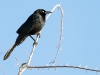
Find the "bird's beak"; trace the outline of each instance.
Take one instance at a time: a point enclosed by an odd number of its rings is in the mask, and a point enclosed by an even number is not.
[[[46,11],[45,14],[53,13],[51,11]]]

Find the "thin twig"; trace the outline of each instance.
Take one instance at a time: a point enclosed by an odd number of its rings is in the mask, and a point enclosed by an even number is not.
[[[27,55],[30,56],[28,52],[25,50],[24,50]]]
[[[56,5],[52,10],[52,12],[58,7],[61,12],[62,16],[61,19],[61,23],[60,34],[60,38],[59,42],[57,46],[58,49],[55,57],[53,62],[51,62],[48,64],[53,63],[53,65],[52,66],[56,64],[56,59],[60,50],[61,50],[60,45],[61,47],[61,43],[63,38],[62,39],[63,29],[63,22],[64,16],[64,12],[60,4]],[[49,15],[50,15],[50,14],[49,13]],[[48,17],[47,16],[47,18],[48,18]]]
[[[4,75],[6,75],[6,74],[1,64],[0,65],[0,66]]]
[[[20,64],[17,58],[15,56],[15,60],[18,66],[20,67]]]

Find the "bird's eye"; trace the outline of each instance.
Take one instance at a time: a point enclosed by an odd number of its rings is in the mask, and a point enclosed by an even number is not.
[[[45,13],[44,9],[42,12],[43,13]]]

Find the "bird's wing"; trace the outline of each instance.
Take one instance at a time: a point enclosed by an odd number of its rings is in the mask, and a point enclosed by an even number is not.
[[[30,32],[34,29],[34,27],[38,22],[39,24],[39,16],[35,14],[34,14],[30,16],[26,21],[17,31],[17,32],[19,35],[16,40],[16,44],[18,45],[22,43],[26,38]]]
[[[20,27],[20,28],[15,32],[19,34],[25,30],[26,31],[29,27],[29,30],[32,26],[33,23],[33,27],[35,25],[38,20],[39,22],[38,18],[39,20],[39,16],[37,14],[33,14],[28,17],[28,18]]]

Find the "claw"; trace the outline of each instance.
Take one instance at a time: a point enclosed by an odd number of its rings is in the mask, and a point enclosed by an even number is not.
[[[38,42],[34,41],[33,45],[38,45]]]

